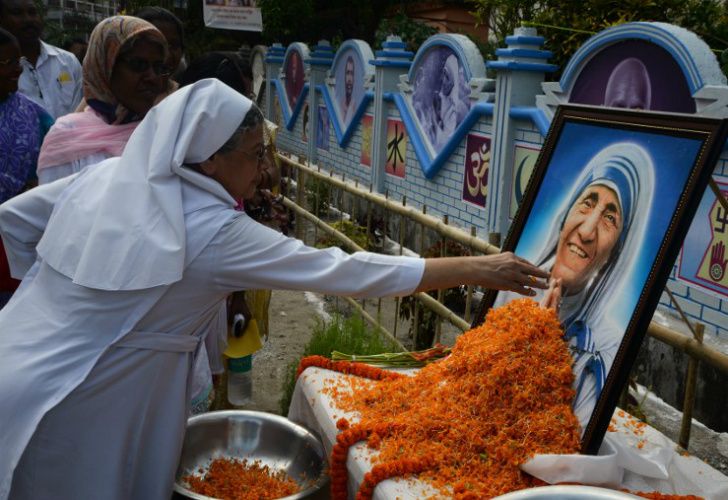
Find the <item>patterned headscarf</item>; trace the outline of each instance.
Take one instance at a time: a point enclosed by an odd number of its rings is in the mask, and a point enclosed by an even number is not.
[[[134,38],[143,34],[151,40],[158,41],[163,48],[165,57],[167,52],[167,43],[161,32],[149,22],[132,16],[114,16],[101,21],[94,29],[89,39],[88,50],[83,63],[83,92],[85,102],[95,110],[106,118],[109,123],[121,123],[128,118],[129,111],[120,104],[111,89],[111,79],[113,70],[122,46]],[[174,90],[171,80],[167,92]]]

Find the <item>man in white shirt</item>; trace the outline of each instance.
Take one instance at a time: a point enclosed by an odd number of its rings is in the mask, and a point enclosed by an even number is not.
[[[33,0],[0,0],[0,26],[11,32],[19,41],[23,57],[22,64],[23,70],[18,83],[19,91],[44,108],[54,119],[74,111],[82,99],[82,72],[81,65],[73,54],[40,40],[43,26],[43,21]]]

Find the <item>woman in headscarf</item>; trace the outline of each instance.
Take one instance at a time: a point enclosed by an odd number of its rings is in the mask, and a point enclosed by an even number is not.
[[[14,35],[0,27],[0,204],[15,196],[36,183],[35,172],[39,151],[43,138],[53,123],[52,117],[41,107],[18,92],[18,81],[22,71],[20,46]],[[0,242],[0,308],[2,308],[17,287],[19,282],[11,278],[3,247]]]
[[[623,142],[606,146],[589,161],[554,217],[543,251],[534,260],[538,266],[551,272],[551,278],[557,285],[543,294],[542,305],[555,306],[549,294],[556,290],[560,297],[559,315],[563,322],[574,360],[576,398],[574,404],[574,410],[584,429],[588,423],[624,334],[624,327],[617,325],[616,311],[610,308],[614,298],[622,295],[625,282],[629,282],[643,238],[653,196],[654,170],[650,156],[642,147],[633,143]],[[499,305],[511,299],[513,294],[501,293],[495,303]]]
[[[83,63],[83,87],[84,99],[76,112],[59,118],[48,134],[42,146],[38,163],[38,183],[43,184],[80,171],[88,165],[95,164],[107,158],[120,155],[131,134],[150,108],[175,88],[169,77],[171,72],[166,63],[168,50],[165,38],[160,31],[147,21],[129,16],[113,16],[102,21],[95,27],[90,37],[88,51]]]
[[[415,291],[471,283],[533,295],[532,286],[545,287],[546,273],[512,254],[426,259],[387,256],[362,252],[348,256],[337,248],[318,250],[256,223],[235,208],[236,200],[250,195],[255,190],[264,153],[262,115],[253,102],[212,78],[179,90],[150,111],[134,133],[120,158],[111,158],[74,176],[31,190],[0,207],[0,234],[7,245],[12,272],[25,279],[0,316],[0,422],[4,422],[0,442],[0,498],[136,498],[169,500],[184,433],[193,355],[225,295],[238,289],[281,288],[368,297],[407,294]]]

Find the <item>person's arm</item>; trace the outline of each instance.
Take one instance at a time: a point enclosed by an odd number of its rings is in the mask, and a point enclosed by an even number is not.
[[[512,291],[525,295],[532,296],[536,294],[533,288],[547,289],[547,280],[549,273],[542,270],[510,252],[505,252],[499,254],[470,257],[447,257],[426,259],[425,268],[422,278],[416,290],[421,291],[449,288],[461,285],[477,285],[490,289]]]
[[[319,249],[306,246],[301,241],[286,237],[256,223],[246,216],[242,216],[222,230],[215,243],[216,251],[213,259],[217,285],[220,289],[230,291],[242,289],[276,289],[305,290],[363,298],[400,295],[408,295],[414,292],[436,288],[447,288],[464,284],[474,284],[501,290],[509,290],[532,295],[531,287],[546,288],[545,282],[539,278],[548,278],[548,273],[509,253],[488,256],[427,259],[391,256],[365,252],[359,252],[349,255],[337,248]]]
[[[56,182],[34,188],[0,205],[0,232],[7,256],[12,277],[21,280],[37,258],[36,247],[44,232],[55,203],[62,192],[75,176],[71,176]]]

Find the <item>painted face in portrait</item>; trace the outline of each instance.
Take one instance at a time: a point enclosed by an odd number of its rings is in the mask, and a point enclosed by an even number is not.
[[[565,291],[570,294],[580,292],[609,259],[623,229],[623,215],[619,198],[613,190],[601,184],[596,183],[587,187],[579,196],[570,209],[563,225],[558,242],[552,274],[554,278],[561,278]]]
[[[354,62],[352,57],[348,57],[346,61],[345,68],[345,104],[348,106],[351,102],[352,97],[353,93],[354,81]]]
[[[452,53],[446,60],[443,69],[442,80],[440,89],[436,97],[436,102],[439,102],[439,113],[442,123],[443,130],[453,131],[457,125],[458,119],[457,105],[460,100],[459,91],[457,83],[458,75],[458,66],[457,57]]]
[[[645,65],[638,58],[628,58],[619,63],[612,72],[608,81],[605,93],[604,103],[606,106],[633,109],[650,109],[651,105],[651,82]]]

